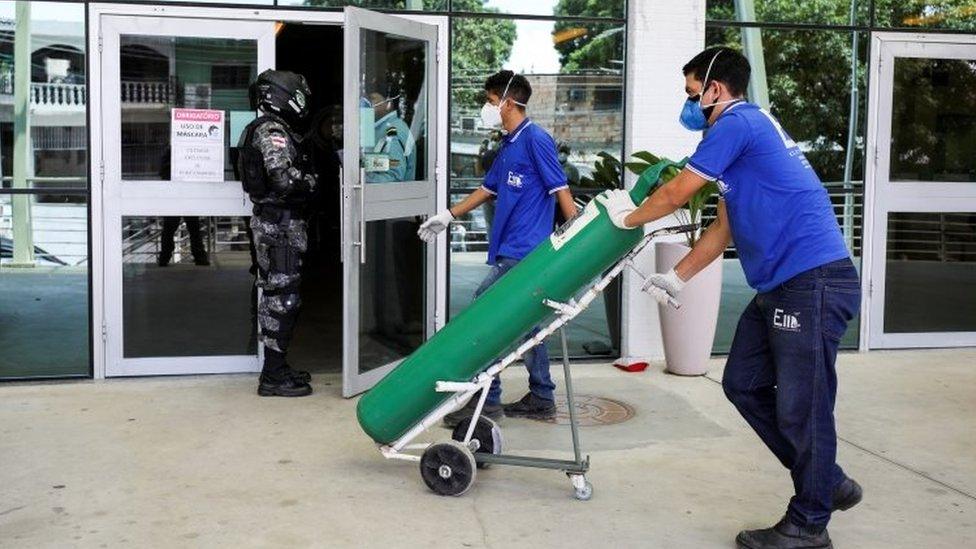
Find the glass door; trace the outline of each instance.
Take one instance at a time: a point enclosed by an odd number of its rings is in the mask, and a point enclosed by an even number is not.
[[[421,344],[434,328],[435,246],[425,246],[416,233],[421,221],[435,209],[437,137],[437,89],[446,83],[438,82],[437,49],[437,26],[347,6],[345,25],[343,191],[344,334],[343,395],[352,396],[368,389]]]
[[[249,105],[248,88],[260,71],[274,66],[274,23],[249,20],[227,21],[234,18],[229,11],[223,19],[101,15],[100,27],[100,139],[103,204],[102,216],[105,302],[104,329],[106,375],[114,376],[257,371],[259,364],[247,219],[251,206],[232,168],[231,151],[243,127],[255,116]]]
[[[869,345],[873,348],[976,346],[976,153],[976,119],[971,115],[976,106],[976,42],[970,37],[912,35],[908,38],[884,34],[875,36],[873,85],[875,89],[873,118],[875,122],[873,196],[867,197],[871,206],[871,265],[869,269]]]

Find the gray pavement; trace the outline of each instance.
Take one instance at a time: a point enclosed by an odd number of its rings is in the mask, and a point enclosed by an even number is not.
[[[385,461],[355,423],[355,401],[340,398],[337,376],[316,376],[314,396],[295,400],[257,398],[253,376],[212,376],[0,385],[0,547],[647,547],[692,548],[730,547],[739,528],[763,526],[779,519],[791,490],[789,477],[726,401],[719,385],[723,360],[717,359],[708,377],[682,378],[663,374],[660,363],[641,374],[626,374],[604,363],[576,366],[578,392],[613,398],[630,405],[636,415],[624,424],[583,428],[583,443],[592,457],[595,497],[587,503],[573,500],[567,479],[560,473],[498,466],[480,472],[474,489],[460,499],[435,496],[421,482],[416,464]],[[859,507],[835,517],[830,529],[837,548],[955,548],[976,546],[976,401],[973,397],[975,350],[931,350],[842,354],[839,361],[840,391],[837,409],[842,466],[865,486],[866,498]],[[567,427],[506,418],[502,424],[507,449],[534,455],[566,455],[570,446]],[[524,369],[511,368],[506,386],[522,386]],[[426,439],[444,439],[448,432],[436,427]]]

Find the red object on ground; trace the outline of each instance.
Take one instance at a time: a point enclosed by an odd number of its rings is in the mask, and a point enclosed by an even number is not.
[[[624,364],[616,363],[612,364],[619,369],[628,372],[641,372],[647,369],[649,365],[648,362],[633,362],[635,363]]]

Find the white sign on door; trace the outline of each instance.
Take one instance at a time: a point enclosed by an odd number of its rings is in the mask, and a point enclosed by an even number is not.
[[[171,112],[171,181],[224,181],[224,111],[220,110],[174,108]]]

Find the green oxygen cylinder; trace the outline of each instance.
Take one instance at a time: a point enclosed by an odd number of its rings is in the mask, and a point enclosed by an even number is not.
[[[633,249],[645,234],[640,229],[624,230],[614,226],[603,205],[592,199],[579,214],[562,226],[379,382],[358,402],[357,415],[362,429],[377,443],[390,445],[452,395],[436,392],[436,381],[468,382],[489,366],[533,328],[554,312],[544,304],[544,299],[565,302]],[[676,175],[682,165],[663,160],[644,170],[630,194],[636,205],[642,203],[655,185]]]

